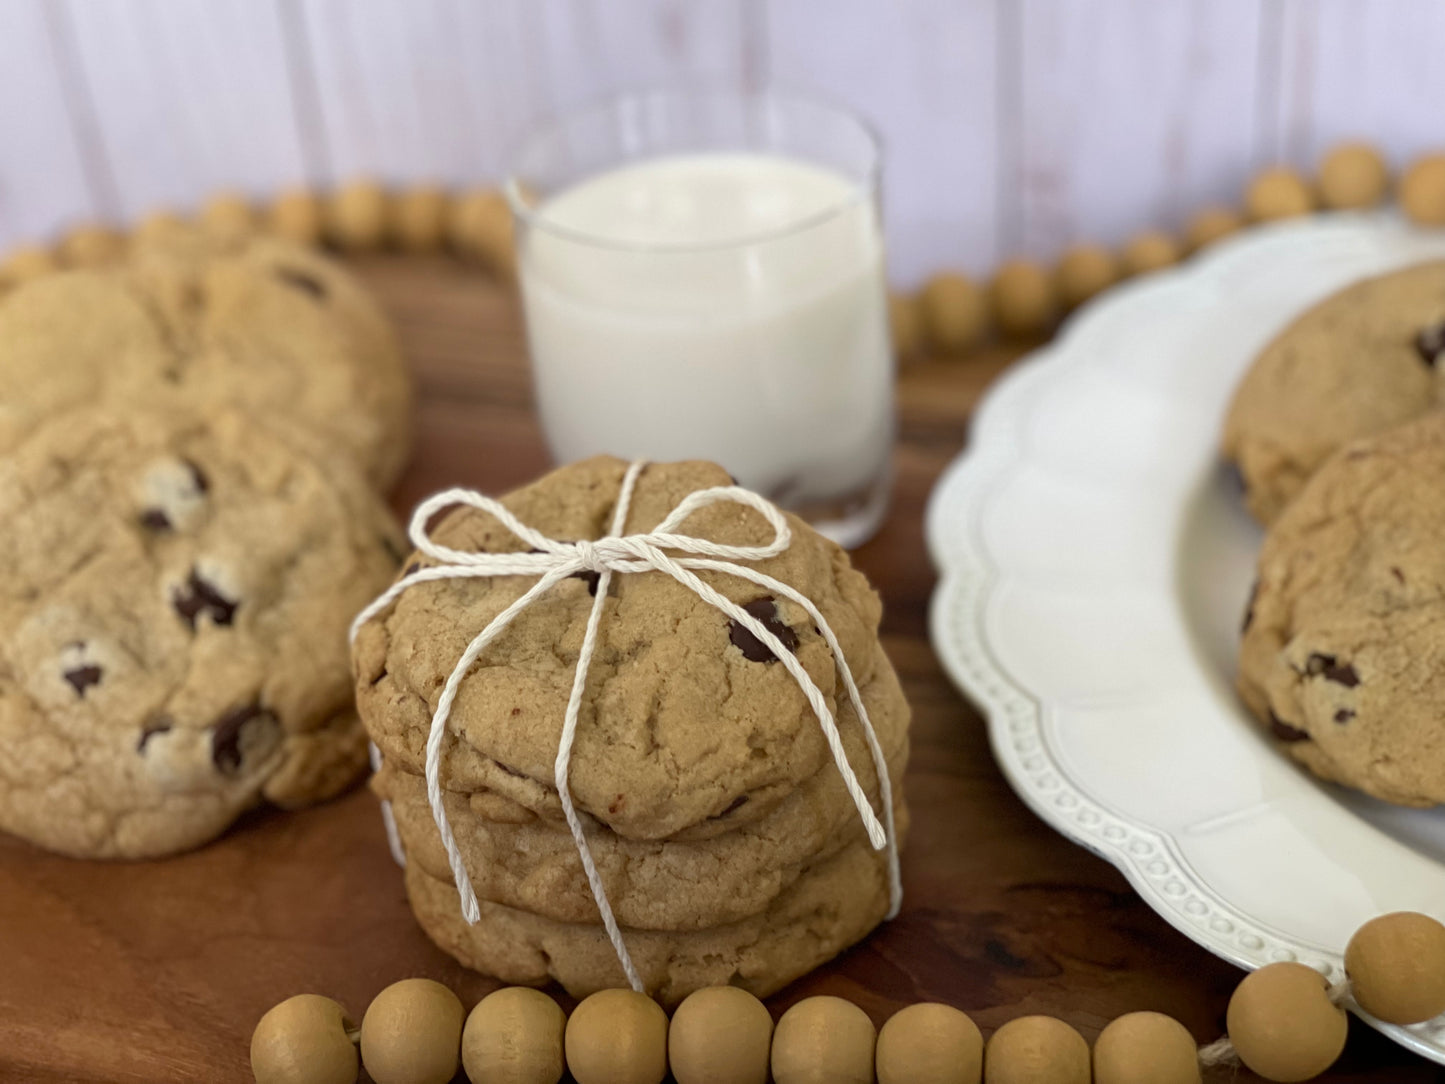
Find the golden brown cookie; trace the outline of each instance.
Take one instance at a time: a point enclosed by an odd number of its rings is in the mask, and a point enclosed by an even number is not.
[[[412,394],[409,374],[385,319],[361,287],[337,265],[297,246],[267,238],[223,243],[189,227],[176,226],[135,247],[129,265],[112,271],[72,271],[29,282],[0,300],[0,452],[56,412],[99,401],[147,404],[160,399],[207,409],[239,404],[261,417],[291,418],[326,437],[337,451],[363,466],[374,481],[385,487],[397,477],[409,453]]]
[[[350,618],[392,576],[401,536],[390,516],[359,474],[307,455],[307,438],[234,410],[211,415],[130,407],[65,413],[32,433],[13,454],[0,459],[0,559],[7,572],[0,590],[0,827],[53,850],[84,857],[144,857],[176,852],[214,838],[242,811],[263,801],[290,807],[324,799],[353,782],[365,764],[365,739],[353,711],[345,632]]]
[[[1445,261],[1417,265],[1357,283],[1323,300],[1295,320],[1264,349],[1241,381],[1225,419],[1222,453],[1240,467],[1250,511],[1266,525],[1276,518],[1314,472],[1337,448],[1352,440],[1379,433],[1445,403],[1445,265]]]
[[[1445,703],[1445,487],[1445,413],[1435,413],[1384,434],[1350,444],[1328,461],[1271,527],[1260,555],[1258,584],[1246,618],[1239,659],[1238,688],[1243,699],[1291,756],[1319,775],[1399,804],[1423,806],[1445,802],[1445,738],[1442,734],[1442,707]]]
[[[636,928],[672,930],[706,928],[760,913],[811,864],[866,836],[864,826],[831,761],[774,808],[767,817],[701,841],[639,841],[619,837],[587,817],[585,822],[591,850],[618,921]],[[473,794],[445,793],[447,814],[478,896],[560,921],[594,923],[601,920],[567,824],[548,820],[494,793],[484,791]],[[378,794],[390,800],[407,856],[433,877],[450,881],[452,874],[427,801],[424,779],[386,765],[372,783]],[[878,667],[862,694],[888,760],[894,789],[900,787],[907,760],[908,707],[891,666],[878,648]],[[846,751],[874,808],[879,808],[876,773],[850,704],[838,716]]]
[[[831,760],[818,721],[793,677],[742,627],[662,572],[615,575],[582,701],[569,781],[578,809],[632,839],[705,838],[760,819]],[[554,817],[553,763],[596,579],[581,575],[563,582],[514,621],[460,683],[442,755],[442,785],[456,791],[491,790],[535,812]],[[354,648],[358,705],[371,737],[398,768],[420,775],[423,749],[442,686],[471,638],[536,581],[524,576],[417,584],[362,629]],[[782,555],[749,564],[809,597],[829,622],[861,687],[874,677],[880,601],[840,548],[791,515],[792,543]],[[529,525],[556,539],[598,538],[606,531],[627,465],[620,460],[600,457],[565,467],[502,499],[505,505]],[[778,629],[835,713],[845,697],[830,649],[802,608],[747,581],[716,572],[701,572],[701,578]],[[727,473],[711,463],[650,464],[641,474],[625,527],[627,534],[651,530],[692,491],[731,483]],[[464,551],[511,552],[528,548],[485,512],[458,507],[432,532],[434,541]],[[682,530],[726,544],[763,544],[773,534],[757,511],[726,503],[699,509]]]
[[[885,917],[889,902],[885,857],[866,842],[852,844],[803,874],[761,914],[725,925],[686,933],[623,930],[626,946],[649,994],[668,1007],[706,986],[735,985],[763,998],[861,940]],[[480,923],[470,927],[462,917],[455,887],[412,864],[405,876],[410,902],[423,928],[439,946],[468,966],[513,984],[538,985],[554,979],[579,998],[599,989],[628,985],[611,944],[600,925],[561,923],[497,904],[482,902]],[[906,812],[899,821],[900,834],[907,830]]]

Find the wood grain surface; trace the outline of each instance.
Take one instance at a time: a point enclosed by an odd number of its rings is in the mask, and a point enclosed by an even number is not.
[[[276,1001],[305,990],[334,996],[359,1017],[373,995],[393,980],[422,974],[452,985],[469,1007],[495,984],[465,971],[427,941],[413,920],[385,843],[375,799],[363,788],[328,806],[300,813],[251,815],[212,847],[159,863],[84,863],[55,857],[0,836],[0,1081],[29,1083],[249,1081],[248,1040],[257,1018]],[[1219,1036],[1228,997],[1242,973],[1189,942],[1139,901],[1113,867],[1051,832],[1017,800],[993,763],[982,720],[947,681],[926,640],[926,610],[934,579],[923,543],[922,514],[933,479],[962,446],[969,412],[1011,355],[1002,351],[959,362],[920,363],[901,377],[897,496],[884,530],[854,556],[885,596],[884,638],[914,709],[914,750],[907,783],[915,821],[903,862],[906,897],[902,914],[854,950],[771,999],[775,1014],[805,995],[827,992],[854,999],[880,1024],[901,1005],[920,1000],[943,1000],[971,1012],[986,1032],[1017,1015],[1048,1012],[1064,1018],[1091,1038],[1116,1015],[1146,1008],[1176,1015],[1202,1042]],[[377,257],[359,265],[397,318],[421,387],[418,453],[395,501],[401,511],[434,489],[457,483],[497,492],[526,481],[549,465],[533,411],[518,314],[511,296],[455,264]],[[1346,1056],[1327,1081],[1445,1081],[1445,1073],[1354,1022]],[[1249,1073],[1222,1071],[1210,1080],[1253,1080]]]

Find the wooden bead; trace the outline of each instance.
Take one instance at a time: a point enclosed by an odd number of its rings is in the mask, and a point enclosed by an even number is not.
[[[1202,1077],[1195,1039],[1184,1026],[1167,1015],[1151,1012],[1136,1012],[1114,1019],[1098,1036],[1093,1050],[1094,1084],[1200,1084]]]
[[[1293,1082],[1308,1080],[1324,1072],[1337,1060],[1345,1045],[1348,1022],[1344,1011],[1329,1001],[1325,979],[1316,971],[1300,963],[1283,962],[1267,965],[1245,977],[1232,995],[1227,1012],[1227,1034],[1241,1060],[1249,1068],[1270,1081]]]
[[[1133,276],[1147,274],[1176,264],[1182,256],[1179,244],[1169,235],[1161,231],[1153,230],[1140,233],[1128,241],[1121,253],[1121,261],[1126,275]]]
[[[962,353],[978,345],[986,333],[988,324],[987,301],[983,291],[971,280],[957,273],[946,272],[933,276],[922,290],[919,299],[925,337],[932,348],[944,353]]]
[[[911,360],[921,352],[924,337],[920,301],[914,296],[894,293],[889,295],[889,327],[895,357],[901,362]]]
[[[573,1012],[566,1027],[565,1046],[567,1067],[578,1084],[659,1084],[667,1074],[668,1019],[661,1007],[645,995],[626,989],[610,989],[597,992],[584,999]]]
[[[796,1003],[779,1019],[774,1035],[771,1062],[775,1084],[873,1084],[876,1031],[868,1015],[850,1001],[830,996],[813,996]]]
[[[1120,276],[1119,265],[1112,253],[1102,245],[1083,244],[1069,248],[1062,256],[1055,271],[1055,283],[1060,302],[1066,310],[1072,310],[1114,284]]]
[[[1322,161],[1318,181],[1319,195],[1324,206],[1334,209],[1356,209],[1372,207],[1384,200],[1389,180],[1387,166],[1380,152],[1373,146],[1361,143],[1346,143],[1333,148]]]
[[[393,202],[392,237],[402,250],[415,253],[435,252],[445,243],[450,205],[447,193],[439,187],[425,186],[408,190],[397,196]]]
[[[132,231],[132,243],[144,246],[155,245],[165,245],[179,240],[188,241],[193,235],[193,228],[181,217],[169,211],[155,211],[144,216]]]
[[[1445,1011],[1445,926],[1432,917],[1414,912],[1396,912],[1377,917],[1361,927],[1351,939],[1345,953],[1345,965],[1355,999],[1366,1012],[1388,1023],[1407,1025],[1430,1020]]]
[[[1411,165],[1401,178],[1399,186],[1399,202],[1406,215],[1416,224],[1430,226],[1445,225],[1445,155],[1432,155],[1421,158]]]
[[[52,251],[39,246],[25,245],[11,250],[0,265],[0,281],[7,285],[18,285],[44,276],[59,270],[59,266]]]
[[[765,1084],[768,1080],[773,1021],[766,1007],[753,995],[737,987],[723,986],[700,989],[688,996],[675,1011],[669,1028],[668,1056],[672,1074],[678,1084]]]
[[[293,189],[280,194],[271,205],[266,220],[266,228],[272,234],[302,245],[316,245],[321,241],[323,230],[323,213],[321,201],[314,193],[303,189]]]
[[[478,1003],[467,1017],[461,1040],[461,1061],[467,1077],[472,1081],[494,1084],[558,1084],[565,1070],[564,1043],[566,1015],[553,999],[540,991],[524,987],[510,987],[494,991]]]
[[[300,994],[283,1001],[268,1011],[257,1024],[250,1044],[250,1062],[256,1084],[354,1084],[360,1074],[357,1050],[348,1032],[355,1029],[342,1006],[333,1000],[314,994]]]
[[[983,1041],[979,1029],[965,1013],[948,1005],[933,1003],[918,1003],[900,1010],[888,1020],[878,1034],[875,1065],[878,1084],[979,1084],[982,1075]]]
[[[1053,1017],[1036,1015],[1013,1019],[998,1029],[988,1041],[985,1057],[985,1084],[1090,1084],[1091,1076],[1089,1045],[1078,1032],[1065,1022]]]
[[[1002,332],[1009,336],[1022,337],[1038,335],[1047,330],[1056,315],[1056,298],[1051,278],[1039,265],[1025,260],[1014,260],[1006,263],[999,269],[991,283],[990,294],[995,321]]]
[[[362,1019],[360,1046],[363,1065],[375,1084],[447,1084],[457,1072],[464,1011],[460,1001],[450,989],[432,980],[414,977],[391,984],[375,997]]]
[[[1249,217],[1255,221],[1269,221],[1309,214],[1314,208],[1314,198],[1308,186],[1298,173],[1286,167],[1274,167],[1259,174],[1251,183],[1246,191],[1245,204]]]
[[[349,183],[333,193],[325,205],[325,234],[328,240],[343,250],[356,252],[380,247],[386,239],[388,221],[386,193],[380,185],[372,181],[363,179]]]
[[[467,193],[453,201],[448,226],[448,235],[452,245],[461,255],[478,261],[501,277],[508,279],[515,278],[515,256],[512,212],[504,196],[494,189],[479,189]]]
[[[1239,231],[1244,225],[1244,220],[1236,211],[1223,207],[1209,207],[1197,213],[1188,223],[1185,233],[1185,242],[1189,252],[1195,252],[1224,238]]]
[[[256,215],[251,203],[244,195],[234,192],[222,192],[212,197],[203,205],[198,219],[203,230],[211,236],[226,241],[240,241],[256,231]]]
[[[125,243],[124,237],[116,230],[96,224],[87,224],[72,228],[62,238],[56,248],[60,261],[65,267],[80,268],[91,268],[109,265],[119,260],[124,253]]]

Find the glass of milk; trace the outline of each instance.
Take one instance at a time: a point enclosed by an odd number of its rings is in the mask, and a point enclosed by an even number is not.
[[[517,226],[518,264],[539,409],[552,454],[561,463],[600,453],[665,460],[705,458],[722,464],[741,484],[798,513],[845,546],[856,546],[875,531],[887,505],[894,424],[893,376],[878,203],[879,145],[865,123],[840,109],[775,93],[651,92],[615,98],[556,120],[526,141],[507,187]]]

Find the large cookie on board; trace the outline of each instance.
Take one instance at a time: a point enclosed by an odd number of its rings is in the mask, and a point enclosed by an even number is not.
[[[189,411],[91,408],[57,416],[0,461],[0,638],[0,828],[60,852],[84,857],[139,857],[166,854],[204,843],[224,830],[242,811],[263,801],[291,807],[326,798],[355,781],[365,764],[365,739],[353,707],[346,640],[348,621],[393,576],[402,536],[359,472],[307,454],[305,438],[233,410],[205,416]]]

